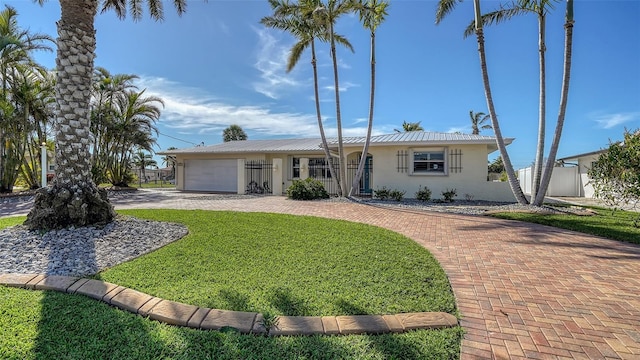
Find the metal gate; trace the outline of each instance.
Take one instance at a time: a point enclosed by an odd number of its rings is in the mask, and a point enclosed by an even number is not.
[[[248,161],[245,164],[245,194],[272,194],[273,174],[273,164],[260,160]]]

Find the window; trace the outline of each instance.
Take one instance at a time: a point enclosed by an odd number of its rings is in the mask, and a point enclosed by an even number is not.
[[[447,175],[446,166],[446,149],[439,148],[437,149],[420,149],[412,151],[412,174],[439,175]]]
[[[300,178],[300,158],[293,157],[291,161],[292,166],[290,168],[291,171],[290,178]]]
[[[309,158],[309,177],[318,179],[327,178],[331,178],[331,174],[327,163],[325,158]]]

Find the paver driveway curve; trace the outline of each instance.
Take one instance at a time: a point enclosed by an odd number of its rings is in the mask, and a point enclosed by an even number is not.
[[[240,197],[236,199],[219,199],[212,195],[152,193],[152,201],[132,200],[114,200],[115,208],[158,208],[254,211],[316,216],[353,221],[384,227],[410,237],[433,253],[449,277],[462,318],[461,323],[465,330],[461,353],[461,359],[521,358],[640,359],[640,246],[605,239],[540,225],[475,216],[396,210],[344,202],[304,202],[288,200],[282,197]]]

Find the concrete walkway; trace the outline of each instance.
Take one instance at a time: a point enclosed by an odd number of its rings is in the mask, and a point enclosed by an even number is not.
[[[462,359],[523,359],[527,358],[552,359],[572,358],[581,359],[640,359],[640,246],[600,238],[545,226],[490,218],[437,213],[403,211],[342,202],[302,202],[287,200],[281,197],[250,197],[234,199],[221,199],[214,195],[165,192],[143,192],[133,197],[113,200],[116,208],[160,208],[225,210],[282,213],[349,220],[382,227],[404,234],[431,251],[448,274],[462,318],[460,322],[465,330],[461,353]],[[3,206],[0,216],[25,214],[29,206],[22,206],[22,213],[11,206]]]

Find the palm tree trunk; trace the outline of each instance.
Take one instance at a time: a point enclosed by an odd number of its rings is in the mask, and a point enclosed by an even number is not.
[[[371,82],[370,95],[369,112],[367,132],[363,149],[355,177],[354,177],[351,189],[349,193],[349,198],[356,191],[364,171],[365,162],[367,161],[367,156],[372,132],[373,120],[375,85],[375,67],[376,63],[375,58],[375,32],[371,31],[371,45],[370,43],[371,50],[371,75],[370,84]]]
[[[486,61],[484,45],[484,38],[482,26],[480,19],[480,7],[479,0],[474,0],[474,5],[476,24],[476,32],[478,45],[478,49],[487,105],[489,110],[498,148],[503,161],[509,184],[514,195],[518,203],[523,204],[529,204],[521,188],[517,179],[506,148],[495,110],[492,97]]]
[[[330,29],[330,40],[331,52],[333,64],[336,107],[336,119],[338,143],[339,169],[339,182],[340,192],[339,196],[346,196],[347,194],[346,184],[347,180],[346,171],[346,158],[344,152],[342,133],[339,87],[338,70],[334,33],[333,22],[329,21]]]
[[[315,40],[311,39],[311,51],[312,59],[311,61],[313,70],[314,82],[314,88],[315,102],[318,125],[321,137],[323,148],[325,155],[326,160],[328,165],[331,177],[336,183],[339,186],[340,183],[338,178],[335,173],[335,170],[333,164],[333,159],[330,153],[322,121],[320,105],[318,84],[317,63],[315,48]]]
[[[61,228],[69,226],[83,226],[110,222],[116,216],[112,206],[108,201],[106,191],[98,189],[92,180],[91,172],[89,104],[91,93],[91,85],[95,51],[95,39],[94,20],[97,12],[98,0],[60,0],[61,18],[58,22],[57,57],[56,106],[56,176],[53,187],[40,190],[37,194],[34,204],[25,224],[32,229],[44,229]]]
[[[555,163],[558,148],[562,132],[566,110],[569,91],[570,76],[572,52],[572,39],[574,19],[573,18],[573,0],[567,0],[566,11],[565,34],[564,64],[562,88],[559,112],[555,131],[549,154],[541,181],[538,193],[535,198],[533,204],[538,206],[543,204],[544,196],[549,185]]]
[[[535,199],[539,188],[544,158],[544,151],[546,124],[546,68],[545,53],[546,51],[545,36],[546,21],[543,7],[538,15],[539,27],[539,54],[540,80],[539,109],[539,116],[538,139],[535,163],[534,166],[534,173],[531,196],[531,199]]]

